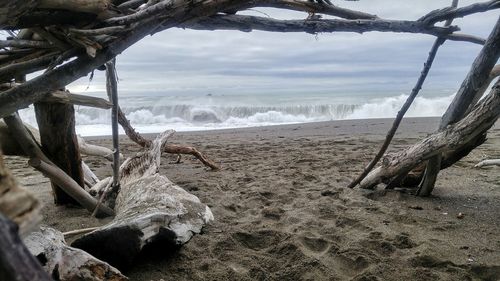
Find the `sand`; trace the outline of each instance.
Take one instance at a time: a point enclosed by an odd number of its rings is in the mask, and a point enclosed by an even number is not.
[[[161,172],[210,206],[216,220],[177,252],[140,256],[134,267],[123,272],[133,280],[404,280],[500,280],[500,167],[476,169],[472,166],[484,158],[500,158],[500,131],[498,126],[490,133],[488,141],[457,164],[441,173],[433,198],[420,198],[398,191],[347,189],[346,185],[369,161],[380,145],[390,124],[390,119],[343,121],[203,132],[177,133],[172,139],[172,143],[194,145],[222,165],[223,171],[212,172],[190,157],[184,157],[181,164],[171,164],[176,158],[172,155],[163,156]],[[44,204],[44,223],[64,231],[99,225],[107,222],[91,218],[84,209],[55,207],[52,203],[48,181],[26,165],[26,158],[8,157],[7,162],[22,184],[37,194]],[[433,118],[418,118],[405,121],[390,150],[402,149],[436,129],[438,120]],[[109,163],[94,157],[85,157],[86,162],[102,177],[112,173]],[[122,138],[122,151],[126,156],[139,151],[139,147]],[[110,139],[93,137],[89,142],[110,147]],[[463,218],[456,217],[460,213],[464,214]]]

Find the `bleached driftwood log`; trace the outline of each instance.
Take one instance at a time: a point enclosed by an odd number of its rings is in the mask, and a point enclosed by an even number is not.
[[[489,160],[484,160],[480,162],[473,167],[478,168],[489,166],[500,166],[500,159],[491,159]]]
[[[94,156],[98,156],[103,157],[110,161],[113,161],[113,152],[111,149],[104,147],[91,144],[87,143],[84,138],[78,135],[78,141],[80,152],[85,155]],[[124,157],[121,154],[120,157]]]
[[[26,234],[40,221],[41,217],[39,213],[41,206],[36,198],[29,192],[22,188],[18,187],[12,175],[5,165],[4,165],[2,152],[0,149],[0,212],[16,223],[19,227],[20,234],[22,235]]]
[[[456,150],[457,148],[461,147],[478,136],[485,133],[495,123],[499,116],[500,112],[500,81],[498,81],[492,89],[490,94],[480,101],[474,109],[464,118],[458,122],[449,126],[444,130],[433,134],[407,149],[395,154],[388,155],[382,160],[382,165],[372,171],[359,185],[363,188],[372,188],[384,181],[389,181],[400,174],[405,174],[424,161],[436,155]]]
[[[102,281],[107,280],[120,281],[129,279],[124,276],[115,268],[104,262],[99,260],[82,250],[67,246],[62,233],[54,229],[46,227],[41,227],[40,230],[32,233],[23,240],[31,254],[37,258],[41,263],[45,271],[51,275],[55,280],[66,281],[80,280],[83,281]]]
[[[161,153],[164,149],[167,138],[174,132],[168,131],[159,136],[148,150],[126,160],[121,167],[121,188],[117,198],[115,208],[116,216],[112,222],[76,240],[72,246],[85,250],[96,257],[118,267],[126,266],[131,263],[136,255],[147,245],[157,242],[164,246],[180,245],[186,243],[194,234],[199,233],[204,225],[214,219],[210,209],[196,197],[173,183],[166,177],[158,173]],[[160,250],[165,248],[158,246]]]

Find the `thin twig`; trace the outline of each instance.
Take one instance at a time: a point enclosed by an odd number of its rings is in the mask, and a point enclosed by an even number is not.
[[[92,228],[87,228],[75,230],[69,231],[62,233],[64,237],[76,235],[83,234],[94,231],[95,230],[99,228],[100,227],[90,227]]]

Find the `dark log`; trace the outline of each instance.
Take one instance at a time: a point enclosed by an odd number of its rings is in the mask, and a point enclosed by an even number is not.
[[[475,105],[471,104],[475,97],[477,92],[486,84],[490,81],[490,75],[495,65],[500,57],[500,16],[488,39],[486,43],[472,65],[470,70],[457,93],[452,102],[443,116],[440,125],[440,129],[444,129],[448,125],[456,122],[462,118],[469,108]]]
[[[464,116],[474,105],[473,103],[476,99],[477,93],[482,90],[489,81],[490,75],[495,65],[500,57],[500,16],[496,24],[484,46],[472,65],[470,70],[453,100],[444,114],[440,122],[439,130],[443,130],[449,125],[461,120]],[[418,192],[419,196],[429,196],[433,191],[438,174],[440,170],[442,154],[437,154],[429,160],[423,179]]]
[[[173,183],[164,176],[158,173],[161,153],[164,148],[167,139],[174,131],[167,131],[158,137],[150,148],[134,157],[128,159],[123,163],[121,171],[122,175],[120,184],[121,188],[116,201],[116,217],[108,224],[76,240],[71,246],[82,249],[100,259],[120,268],[124,268],[132,263],[137,255],[144,247],[149,246],[166,253],[170,247],[177,247],[189,241],[194,234],[199,233],[204,225],[213,219],[213,215],[208,207],[200,202],[198,198]]]
[[[28,250],[21,240],[18,233],[17,225],[0,214],[0,280],[11,281],[51,281],[53,280],[43,269],[39,262]]]
[[[497,82],[492,89],[491,93],[478,103],[476,107],[464,118],[458,122],[449,126],[444,130],[435,133],[424,139],[418,143],[401,152],[385,156],[382,162],[382,165],[372,171],[359,185],[363,188],[373,188],[378,184],[385,181],[389,181],[399,175],[410,171],[426,160],[436,155],[452,151],[456,151],[473,141],[477,141],[477,138],[482,135],[494,125],[500,114],[500,82]]]
[[[35,108],[37,122],[39,127],[42,150],[44,153],[52,162],[66,173],[83,188],[84,184],[84,179],[81,164],[81,158],[78,146],[77,138],[75,130],[75,122],[74,109],[73,105],[57,103],[36,103]],[[70,204],[79,204],[58,186],[52,182],[52,186],[55,204],[59,205]]]
[[[62,233],[54,229],[46,227],[41,227],[40,230],[32,233],[23,240],[32,255],[44,262],[42,264],[45,271],[51,274],[56,280],[65,281],[124,281],[128,279],[117,270],[108,264],[95,258],[82,250],[67,246],[66,242]]]

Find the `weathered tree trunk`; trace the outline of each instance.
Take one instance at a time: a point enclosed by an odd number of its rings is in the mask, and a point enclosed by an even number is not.
[[[0,280],[11,281],[52,281],[52,280],[43,269],[40,264],[27,249],[19,237],[16,224],[6,218],[0,213]]]
[[[487,83],[491,82],[490,75],[500,56],[500,18],[499,18],[482,50],[476,58],[468,74],[452,102],[443,116],[438,130],[444,130],[449,125],[461,120],[468,111],[474,106],[473,102],[477,102],[477,97],[479,92],[486,89]],[[434,188],[438,173],[439,173],[442,159],[442,154],[437,154],[429,160],[422,182],[418,191],[418,195],[423,196],[429,196]]]
[[[153,243],[159,243],[158,250],[168,250],[168,246],[184,244],[208,222],[214,218],[208,207],[200,202],[198,198],[174,184],[164,176],[158,174],[161,153],[168,137],[173,132],[167,132],[162,134],[154,141],[152,146],[146,151],[126,160],[123,164],[121,170],[122,175],[120,184],[121,188],[117,198],[115,210],[116,216],[112,222],[76,240],[71,246],[83,249],[98,258],[118,267],[123,267],[130,264],[138,253],[146,246]]]
[[[31,253],[34,256],[41,262],[44,270],[52,276],[55,280],[66,281],[71,281],[75,280],[84,281],[102,281],[106,280],[123,281],[128,279],[124,276],[115,268],[104,262],[99,260],[82,250],[67,246],[62,233],[54,229],[41,226],[40,230],[32,233],[24,239],[24,242]]]
[[[43,152],[51,161],[65,172],[83,188],[84,184],[84,178],[81,165],[81,158],[78,147],[77,137],[75,131],[75,122],[74,109],[73,105],[57,103],[36,103],[35,109],[37,120],[39,127],[41,143]],[[78,204],[75,200],[65,193],[62,189],[52,182],[53,193],[55,203],[59,205],[68,204]]]
[[[382,165],[371,172],[360,184],[362,188],[374,188],[378,183],[385,182],[389,182],[394,178],[401,174],[405,174],[413,169],[424,161],[436,155],[445,153],[449,151],[456,151],[485,133],[496,121],[500,113],[500,82],[497,82],[489,95],[479,102],[475,108],[465,118],[454,124],[449,126],[444,130],[433,134],[409,148],[401,152],[384,157]]]

